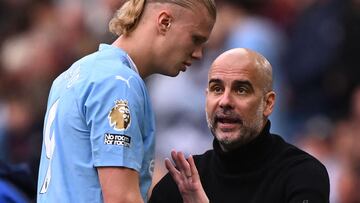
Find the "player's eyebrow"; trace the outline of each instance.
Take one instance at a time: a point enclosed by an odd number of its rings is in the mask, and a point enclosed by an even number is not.
[[[196,44],[202,44],[207,42],[208,40],[208,38],[204,36],[195,34],[194,36],[193,34],[193,39],[194,39]]]
[[[222,84],[224,82],[220,79],[214,78],[215,79],[210,79],[208,84],[210,85],[212,83],[218,83]]]
[[[250,81],[246,80],[237,80],[233,81],[233,86],[247,86],[252,88],[253,87]]]
[[[254,88],[251,82],[247,80],[235,80],[234,82],[233,80],[232,86],[235,87],[245,87],[252,91],[254,91]]]

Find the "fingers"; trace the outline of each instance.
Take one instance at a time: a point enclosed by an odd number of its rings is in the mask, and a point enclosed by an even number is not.
[[[184,181],[184,177],[183,176],[177,168],[176,169],[174,165],[169,159],[165,159],[165,166],[168,170],[173,179],[178,186],[178,187],[182,187],[180,186],[183,185]]]
[[[178,179],[181,177],[179,177],[180,173],[175,167],[172,162],[168,159],[165,159],[165,166],[169,172],[171,176],[172,176],[176,183],[177,181],[178,183]]]
[[[175,175],[176,174],[180,173],[179,172],[167,157],[165,160],[165,166],[170,173]]]
[[[182,173],[188,178],[192,176],[192,171],[191,173],[190,165],[186,159],[185,158],[184,154],[181,152],[177,152],[177,162],[176,162],[179,169],[181,173]]]
[[[165,165],[169,172],[175,175],[176,174],[181,174],[185,177],[188,178],[192,176],[192,172],[191,167],[189,163],[185,158],[184,154],[181,152],[177,152],[174,150],[172,151],[171,152],[171,156],[175,164],[175,166],[169,161],[171,160],[165,160]],[[176,166],[176,168],[174,167]]]
[[[186,160],[184,154],[181,152],[177,152],[174,150],[172,150],[171,154],[172,160],[173,158],[174,163],[169,160],[170,159],[165,159],[165,165],[176,184],[182,197],[185,202],[210,202],[202,186],[200,178],[195,163],[194,158],[191,156],[188,157],[188,160]]]
[[[190,167],[191,172],[194,177],[194,175],[198,176],[198,173],[197,168],[194,161],[193,157],[190,155],[188,159],[188,160]]]
[[[177,167],[178,164],[177,163],[177,152],[174,150],[173,151],[172,149],[171,154],[172,159]]]

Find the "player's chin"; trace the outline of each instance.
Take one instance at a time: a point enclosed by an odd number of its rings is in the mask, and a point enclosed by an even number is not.
[[[175,77],[179,75],[181,71],[182,72],[185,72],[186,68],[185,70],[177,68],[175,68],[171,71],[170,71],[164,75],[166,75],[171,77]]]
[[[162,74],[170,77],[175,77],[179,75],[180,71],[178,71],[176,72],[166,73]]]

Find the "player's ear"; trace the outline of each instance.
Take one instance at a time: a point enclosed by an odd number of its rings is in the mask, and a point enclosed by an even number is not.
[[[172,17],[168,11],[162,11],[159,16],[158,19],[158,20],[157,24],[159,33],[164,34],[170,29],[172,20]]]
[[[263,113],[265,117],[271,116],[270,115],[273,111],[274,106],[275,102],[275,99],[276,95],[274,91],[269,91],[271,92],[266,93],[265,98],[265,106],[264,111]]]

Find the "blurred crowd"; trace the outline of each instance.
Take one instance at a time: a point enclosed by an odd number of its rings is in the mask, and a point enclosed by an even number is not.
[[[360,68],[357,64],[357,55],[360,51],[360,0],[217,0],[218,10],[218,19],[201,61],[196,62],[184,73],[175,78],[156,75],[149,77],[147,81],[157,121],[157,169],[155,175],[155,181],[164,174],[163,159],[169,155],[171,149],[183,150],[187,154],[201,153],[212,147],[212,136],[207,127],[205,116],[205,89],[207,85],[207,71],[213,59],[223,51],[236,47],[246,47],[257,51],[268,58],[273,67],[277,97],[276,109],[271,117],[272,131],[318,158],[328,168],[331,184],[331,203],[360,203],[360,124]],[[107,25],[113,13],[125,0],[1,0],[0,5],[0,192],[10,186],[2,186],[1,179],[13,185],[19,185],[19,191],[31,202],[35,196],[38,165],[41,148],[43,119],[46,108],[47,97],[52,80],[61,72],[68,68],[71,63],[85,55],[97,50],[99,43],[111,43],[116,38],[108,32]]]

